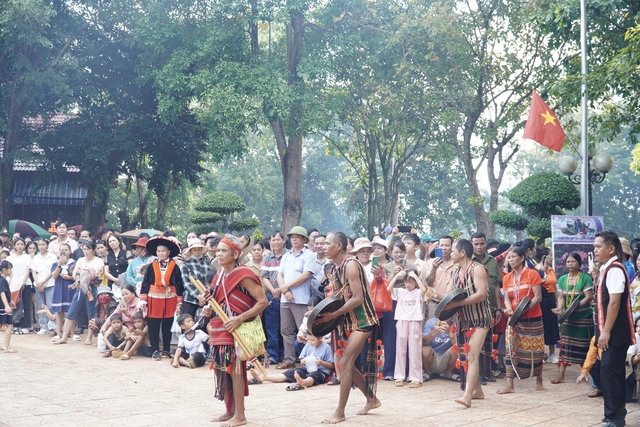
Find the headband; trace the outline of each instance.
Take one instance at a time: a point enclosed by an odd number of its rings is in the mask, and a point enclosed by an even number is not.
[[[226,238],[221,239],[220,243],[223,243],[228,246],[233,250],[241,254],[242,252],[231,240],[225,237]]]
[[[495,258],[496,261],[499,261],[505,258],[508,252],[509,251],[506,251],[501,254],[497,255]]]

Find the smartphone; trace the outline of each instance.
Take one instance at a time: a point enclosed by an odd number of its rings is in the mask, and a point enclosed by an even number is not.
[[[434,249],[435,255],[435,257],[440,258],[442,261],[443,259],[443,252],[442,248],[438,248],[440,247]]]
[[[408,226],[398,225],[397,228],[399,232],[403,233],[407,233],[411,232],[412,226]]]
[[[379,263],[379,256],[373,256],[372,259],[372,268],[374,268],[378,267]]]
[[[407,269],[408,265],[408,262],[406,258],[402,258],[399,264],[400,265],[402,269]]]
[[[593,267],[594,265],[594,256],[593,252],[589,252],[588,255],[588,262],[589,268]]]

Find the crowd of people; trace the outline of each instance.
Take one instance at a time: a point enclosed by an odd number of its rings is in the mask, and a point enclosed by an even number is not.
[[[538,389],[544,389],[543,362],[559,366],[551,385],[565,383],[565,372],[574,364],[582,367],[577,381],[591,380],[593,390],[588,397],[604,396],[604,425],[624,426],[626,402],[638,402],[636,372],[640,373],[640,342],[636,333],[640,311],[640,239],[628,240],[608,231],[596,234],[592,259],[586,260],[577,252],[566,256],[566,274],[556,278],[550,251],[529,238],[512,244],[489,239],[481,232],[459,240],[447,235],[435,238],[412,229],[387,227],[379,236],[352,239],[340,232],[323,233],[297,226],[285,233],[276,230],[263,240],[255,241],[248,235],[188,234],[182,244],[171,230],[160,236],[141,235],[128,248],[115,230],[104,230],[97,238],[84,229],[79,235],[60,220],[52,240],[0,233],[0,323],[4,331],[3,352],[15,352],[11,336],[32,333],[49,337],[55,346],[79,340],[86,329],[85,345],[97,347],[103,357],[169,359],[174,367],[198,368],[209,361],[216,370],[215,396],[226,403],[226,412],[215,420],[227,426],[244,425],[244,398],[249,392],[248,384],[288,382],[287,392],[323,384],[339,387],[338,409],[324,421],[331,424],[341,422],[352,384],[367,397],[361,415],[381,405],[375,389],[377,380],[392,381],[396,387],[418,388],[436,378],[458,383],[464,393],[456,402],[466,407],[484,397],[482,385],[506,378],[500,394],[516,392],[516,379],[536,378]],[[322,322],[345,318],[332,333],[316,337],[306,319],[324,298],[340,297],[345,304],[335,310],[318,314]],[[236,340],[239,326],[251,331],[264,347],[256,360]],[[275,374],[256,369],[263,363],[282,372]],[[211,308],[215,300],[223,314]]]

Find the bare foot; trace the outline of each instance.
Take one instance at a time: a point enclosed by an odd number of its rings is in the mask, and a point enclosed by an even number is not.
[[[235,414],[232,418],[227,421],[223,422],[220,427],[232,427],[241,426],[247,424],[246,418],[243,416],[235,416]]]
[[[341,414],[337,412],[334,412],[330,417],[322,421],[322,424],[337,424],[346,420],[344,413]]]
[[[54,341],[53,344],[56,345],[67,344],[67,340],[57,340],[59,341]]]
[[[85,340],[84,345],[92,345],[92,340]]]
[[[471,407],[471,402],[466,402],[465,400],[461,399],[454,399],[454,403],[455,402],[468,408]]]
[[[367,401],[365,405],[361,410],[356,412],[357,415],[365,415],[371,410],[377,408],[381,406],[381,401],[376,397],[373,399],[367,399]]]
[[[294,377],[296,381],[297,384],[302,387],[306,387],[304,383],[304,381],[300,376],[297,371],[295,372],[294,373]]]
[[[497,391],[498,394],[502,394],[515,393],[515,389],[512,387],[507,387],[503,389]]]
[[[558,378],[559,379],[552,379],[549,381],[553,384],[558,384],[565,383],[565,381],[563,377],[562,379]]]
[[[485,398],[484,393],[477,393],[476,395],[475,391],[473,394],[472,392],[472,397],[470,397],[474,400],[483,400]]]
[[[260,383],[263,383],[264,379],[264,375],[263,377],[257,370],[252,368],[251,370],[250,368],[250,373],[254,379]]]
[[[218,417],[214,417],[210,422],[223,422],[231,419],[234,415],[234,413],[229,412],[225,412],[224,414]]]

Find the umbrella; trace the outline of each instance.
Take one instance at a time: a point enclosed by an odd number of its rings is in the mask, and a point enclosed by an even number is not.
[[[26,221],[17,219],[9,221],[8,232],[11,236],[12,235],[17,232],[23,237],[29,236],[33,238],[39,237],[48,239],[53,235],[47,231],[43,228],[33,223]]]
[[[130,230],[119,235],[122,238],[132,238],[137,239],[141,233],[147,233],[150,237],[163,234],[159,231],[154,229],[133,229],[135,230]]]

